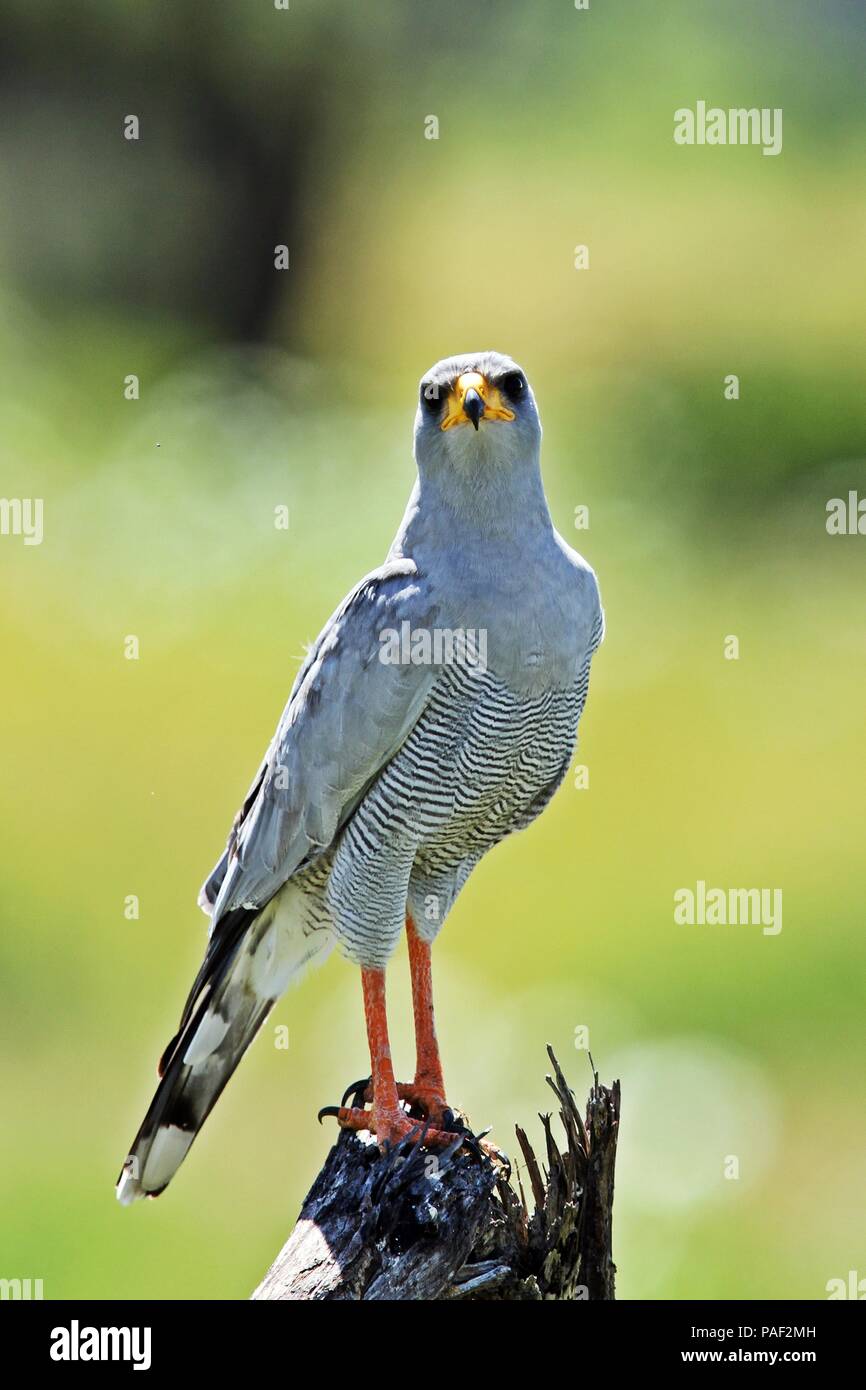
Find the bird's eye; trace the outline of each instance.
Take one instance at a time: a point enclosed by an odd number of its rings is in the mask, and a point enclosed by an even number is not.
[[[525,379],[521,373],[516,371],[507,374],[502,380],[501,385],[504,392],[511,401],[517,401],[524,393],[526,389],[526,383]]]
[[[434,382],[423,382],[421,388],[421,403],[431,414],[435,414],[438,410],[443,398],[446,393],[444,388],[438,383]]]

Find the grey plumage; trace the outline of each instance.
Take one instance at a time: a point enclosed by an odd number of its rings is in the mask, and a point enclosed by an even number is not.
[[[123,1202],[163,1190],[275,999],[311,960],[324,957],[335,943],[360,965],[383,967],[398,941],[408,907],[423,938],[435,937],[473,867],[489,848],[539,815],[567,771],[587,690],[591,658],[603,635],[603,617],[594,573],[558,536],[551,521],[539,473],[540,427],[533,395],[515,362],[493,352],[441,361],[423,380],[414,436],[418,478],[385,564],[362,580],[328,621],[299,672],[278,729],[232,829],[226,852],[203,887],[200,902],[211,915],[210,943],[176,1035],[163,1057],[163,1078],[122,1172],[117,1193]],[[504,414],[479,428],[442,428],[450,388],[467,371],[494,383]],[[384,634],[409,633],[433,653],[430,663],[385,659]],[[484,661],[476,648],[437,662],[434,638],[442,632],[483,634]]]

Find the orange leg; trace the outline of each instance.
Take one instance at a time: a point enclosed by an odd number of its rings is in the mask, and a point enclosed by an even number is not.
[[[435,1027],[432,993],[431,946],[421,939],[410,916],[407,915],[406,924],[408,941],[416,1041],[416,1069],[414,1086],[403,1088],[407,1098],[420,1104],[434,1123],[441,1124],[447,1107],[441,1061]]]
[[[371,1060],[372,1084],[372,1107],[370,1111],[359,1108],[339,1107],[336,1112],[338,1123],[344,1128],[368,1130],[375,1133],[380,1142],[396,1143],[415,1131],[420,1139],[420,1127],[402,1109],[399,1103],[400,1093],[414,1088],[398,1087],[394,1075],[388,1034],[385,997],[385,970],[361,969],[366,1022]],[[454,1140],[455,1135],[434,1128],[426,1130],[425,1145],[448,1145]]]
[[[435,1029],[432,994],[431,951],[430,945],[422,940],[411,917],[407,913],[406,922],[411,976],[416,1044],[416,1071],[413,1083],[397,1083],[397,1096],[418,1106],[428,1120],[440,1127],[445,1126],[447,1105],[440,1057]],[[373,1096],[373,1086],[368,1086],[364,1094],[365,1103],[370,1103]]]

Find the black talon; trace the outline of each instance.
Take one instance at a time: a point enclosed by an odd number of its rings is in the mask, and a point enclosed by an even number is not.
[[[356,1102],[360,1092],[365,1092],[367,1088],[371,1083],[372,1077],[367,1077],[350,1084],[345,1091],[342,1098],[341,1105],[345,1108],[347,1100],[351,1095]]]
[[[319,1110],[317,1118],[320,1125],[324,1116],[339,1118],[340,1107],[333,1106],[325,1106]]]

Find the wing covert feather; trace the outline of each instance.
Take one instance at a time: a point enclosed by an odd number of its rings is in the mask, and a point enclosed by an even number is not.
[[[405,621],[415,630],[434,626],[437,611],[428,586],[412,560],[393,560],[361,581],[327,622],[300,670],[268,751],[232,829],[227,850],[205,885],[199,902],[207,911],[213,903],[212,922],[234,907],[263,905],[301,865],[327,849],[371,782],[398,750],[416,722],[428,698],[437,670],[430,666],[382,662],[380,634],[387,629],[399,632]]]

